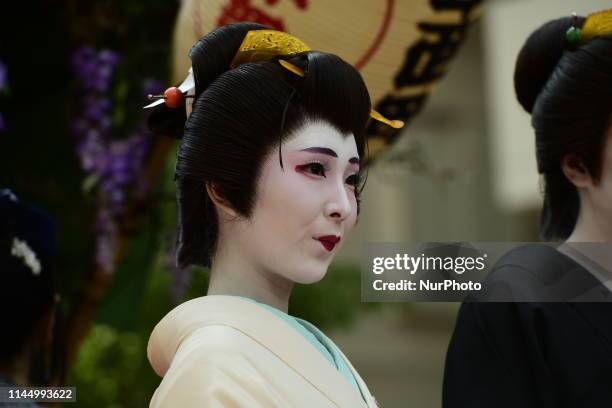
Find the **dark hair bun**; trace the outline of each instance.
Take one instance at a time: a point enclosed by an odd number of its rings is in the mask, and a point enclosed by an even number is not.
[[[566,39],[566,32],[573,24],[573,17],[565,17],[548,22],[532,33],[523,46],[517,59],[514,76],[514,83],[518,101],[527,112],[532,113],[535,102],[569,45]],[[584,23],[585,17],[578,17],[576,23],[580,28]]]
[[[204,36],[193,45],[189,52],[189,56],[192,62],[193,72],[196,85],[196,98],[218,77],[223,73],[230,69],[230,65],[244,38],[247,33],[252,30],[258,30],[271,29],[270,27],[255,23],[244,22],[229,24],[218,28]]]
[[[230,64],[245,36],[248,31],[255,30],[270,29],[270,27],[255,23],[233,23],[219,28],[211,32],[196,42],[189,51],[189,56],[192,61],[193,71],[196,87],[196,98],[220,75],[230,69]],[[150,130],[154,133],[181,139],[183,135],[186,119],[185,107],[181,107],[177,109],[169,108],[164,103],[152,109],[147,118],[147,124]]]
[[[541,237],[546,240],[555,239],[567,239],[574,229],[580,209],[580,199],[576,187],[565,175],[562,168],[563,158],[570,154],[578,158],[594,179],[598,180],[602,173],[601,162],[612,111],[609,101],[612,84],[612,35],[598,35],[577,45],[572,45],[565,36],[570,27],[582,28],[587,20],[582,17],[565,17],[547,23],[531,34],[521,50],[517,60],[514,79],[517,98],[525,110],[531,113],[531,124],[535,133],[535,142],[538,170],[544,177],[544,201],[541,220]]]

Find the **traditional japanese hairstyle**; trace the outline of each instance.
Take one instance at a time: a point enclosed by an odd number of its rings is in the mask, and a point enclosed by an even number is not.
[[[162,103],[155,107],[149,123],[153,130],[182,138],[175,173],[179,211],[178,264],[182,267],[192,264],[210,266],[217,240],[218,222],[215,207],[206,190],[206,185],[213,185],[221,197],[242,217],[250,217],[256,197],[256,188],[262,162],[265,156],[308,121],[325,121],[344,134],[354,134],[359,156],[364,158],[365,148],[364,130],[371,114],[371,102],[367,89],[359,72],[336,55],[315,51],[300,51],[286,55],[278,55],[263,59],[255,57],[236,62],[237,52],[242,49],[241,57],[247,57],[251,46],[259,41],[290,41],[289,48],[298,40],[276,35],[258,35],[258,31],[270,28],[254,23],[238,23],[220,27],[200,39],[190,50],[195,88],[195,99],[192,113],[185,124],[184,107],[174,109]],[[247,34],[254,31],[257,35],[246,40]],[[286,44],[275,44],[284,49]]]
[[[562,158],[570,153],[578,156],[595,181],[600,177],[602,156],[606,132],[612,124],[612,10],[593,14],[588,17],[569,16],[548,22],[531,34],[520,51],[515,67],[514,82],[518,100],[524,109],[532,115],[532,125],[535,131],[538,170],[544,177],[544,203],[541,218],[541,236],[543,240],[566,239],[572,232],[576,223],[580,207],[578,192],[562,171]]]

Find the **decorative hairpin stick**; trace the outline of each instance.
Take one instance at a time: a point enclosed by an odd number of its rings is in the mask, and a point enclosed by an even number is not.
[[[374,109],[371,109],[370,113],[370,117],[376,120],[386,124],[392,127],[392,128],[399,129],[403,127],[405,123],[403,121],[399,120],[392,120],[388,119]]]
[[[575,45],[582,41],[582,31],[578,25],[578,21],[577,13],[573,11],[572,16],[572,25],[566,32],[566,38],[569,43]]]
[[[286,69],[301,77],[305,76],[304,72],[301,69],[285,60],[278,60],[279,64],[285,68]]]
[[[184,98],[194,98],[196,95],[187,95],[183,94],[179,88],[175,87],[171,87],[165,90],[164,95],[155,95],[149,94],[148,97],[149,100],[155,100],[164,99],[166,105],[170,108],[178,108],[184,105]]]
[[[166,89],[163,95],[149,95],[149,100],[156,99],[164,99],[166,105],[170,108],[178,108],[184,105],[184,96],[182,92],[176,87],[171,87]]]

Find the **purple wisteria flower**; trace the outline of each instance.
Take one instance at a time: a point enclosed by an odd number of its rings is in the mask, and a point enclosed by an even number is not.
[[[110,94],[116,69],[122,60],[117,52],[109,50],[97,50],[87,45],[74,50],[71,59],[71,65],[79,86],[81,97],[81,109],[71,125],[71,130],[76,139],[76,151],[83,169],[87,175],[88,185],[95,187],[98,195],[98,214],[96,223],[97,241],[96,262],[110,274],[114,269],[114,262],[113,258],[119,230],[118,221],[125,212],[129,199],[139,198],[147,189],[142,180],[143,169],[151,144],[151,136],[145,126],[140,123],[127,137],[119,138],[113,136],[113,105]],[[163,82],[149,79],[141,83],[143,91],[158,91],[163,88]]]
[[[8,87],[8,71],[6,65],[0,61],[0,90],[3,90]]]
[[[111,85],[115,69],[119,64],[121,59],[118,53],[110,50],[104,50],[97,52],[94,48],[87,46],[83,46],[74,51],[71,60],[71,65],[84,90],[89,91],[93,91],[104,92],[108,91]]]
[[[4,92],[8,87],[8,71],[6,65],[0,61],[0,94]],[[6,123],[4,118],[2,114],[0,114],[0,132],[2,132],[6,130]]]

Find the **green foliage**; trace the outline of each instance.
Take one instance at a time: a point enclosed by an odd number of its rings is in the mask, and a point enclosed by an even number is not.
[[[155,262],[153,266],[139,270],[132,269],[130,272],[141,273],[148,278],[143,282],[142,294],[137,301],[122,298],[114,309],[108,309],[112,317],[112,325],[96,322],[79,351],[77,361],[71,373],[68,384],[77,387],[77,397],[80,407],[101,407],[126,408],[147,406],[160,380],[149,365],[146,355],[146,349],[149,336],[157,322],[174,307],[169,295],[170,275],[163,267],[163,262]],[[133,321],[130,327],[125,326],[126,320]],[[131,315],[127,319],[120,315]]]
[[[110,407],[117,408],[124,407],[147,406],[150,396],[141,391],[143,384],[151,383],[151,379],[143,369],[146,358],[146,343],[141,335],[130,333],[122,333],[106,325],[94,325],[87,339],[81,346],[77,362],[74,367],[70,384],[77,387],[77,399],[80,407]]]
[[[117,329],[124,330],[132,330],[138,325],[139,315],[144,299],[146,286],[155,258],[155,254],[159,246],[157,236],[160,227],[155,222],[155,210],[150,215],[137,236],[132,237],[126,250],[125,255],[114,274],[112,284],[103,302],[100,306],[96,318],[96,322],[108,324]]]

